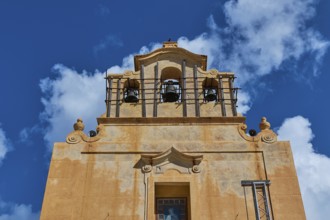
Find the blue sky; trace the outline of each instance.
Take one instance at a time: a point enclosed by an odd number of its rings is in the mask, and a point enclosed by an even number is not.
[[[329,122],[330,103],[328,97],[330,93],[330,60],[329,45],[330,37],[329,18],[330,2],[325,0],[245,0],[165,1],[109,1],[105,0],[81,1],[43,1],[1,0],[0,5],[0,92],[2,99],[0,111],[0,220],[17,219],[36,219],[40,211],[48,170],[52,141],[64,141],[77,117],[82,117],[87,125],[86,131],[96,127],[96,118],[105,111],[104,101],[105,95],[103,77],[105,71],[118,72],[132,68],[133,54],[145,53],[159,47],[160,43],[169,39],[178,41],[179,45],[194,52],[208,55],[209,68],[235,72],[238,78],[235,84],[241,87],[239,108],[247,118],[248,127],[257,129],[261,117],[266,116],[281,138],[291,140],[308,219],[326,219],[330,214],[330,176],[327,169],[330,165],[330,149]]]

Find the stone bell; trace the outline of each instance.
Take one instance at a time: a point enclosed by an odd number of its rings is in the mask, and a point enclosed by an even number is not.
[[[129,103],[138,102],[139,98],[138,100],[138,92],[137,90],[132,88],[128,88],[126,92],[125,102]]]
[[[176,90],[175,85],[174,87],[173,81],[168,81],[165,89],[165,93],[163,94],[163,98],[165,102],[173,102],[178,101],[179,97],[179,95]]]
[[[206,102],[207,101],[215,101],[217,98],[216,90],[213,88],[208,88],[205,97]]]

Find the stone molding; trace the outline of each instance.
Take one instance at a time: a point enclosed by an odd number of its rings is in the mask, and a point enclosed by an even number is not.
[[[149,173],[153,170],[155,174],[162,174],[168,170],[172,169],[184,174],[197,173],[201,172],[200,164],[203,158],[203,155],[194,156],[183,153],[179,151],[176,148],[172,147],[167,150],[159,154],[153,155],[141,155],[141,160],[143,163],[141,169],[143,173]]]
[[[234,77],[234,73],[230,72],[220,72],[216,69],[212,69],[208,70],[209,71],[203,70],[204,69],[198,67],[197,69],[199,73],[203,74],[205,77],[212,78],[216,78],[220,75],[222,77],[227,78],[225,77],[229,78]]]
[[[125,70],[123,73],[113,73],[107,74],[107,79],[129,79],[127,78],[135,79],[140,77],[139,72],[137,72],[129,70]]]
[[[241,116],[216,117],[155,117],[157,118],[152,117],[142,118],[132,117],[108,118],[104,115],[103,115],[99,118],[97,118],[98,123],[101,124],[135,124],[167,124],[176,123],[174,124],[183,123],[189,124],[193,123],[198,124],[202,123],[211,124],[237,124],[244,123],[246,118]]]
[[[186,57],[194,61],[194,62],[199,64],[203,70],[206,70],[207,66],[207,57],[206,55],[202,55],[196,54],[182,48],[178,47],[165,47],[157,49],[150,53],[142,55],[138,55],[134,56],[135,71],[139,71],[140,69],[141,64],[142,64],[149,61],[149,60],[156,59],[159,55],[170,54],[181,57]]]

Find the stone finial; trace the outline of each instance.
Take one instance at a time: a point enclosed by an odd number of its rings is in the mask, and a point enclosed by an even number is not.
[[[76,123],[73,125],[75,126],[73,126],[75,131],[83,131],[85,126],[83,123],[82,119],[78,118]]]
[[[271,124],[267,121],[266,117],[262,117],[261,121],[259,125],[259,127],[261,131],[265,130],[269,130],[271,126]]]
[[[178,47],[177,42],[171,41],[166,41],[168,42],[163,42],[163,48],[177,48]]]

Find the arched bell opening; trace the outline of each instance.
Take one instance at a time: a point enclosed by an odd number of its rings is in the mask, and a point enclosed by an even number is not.
[[[180,102],[181,100],[181,72],[178,68],[172,67],[167,67],[162,70],[161,75],[161,102]]]
[[[207,102],[217,101],[218,99],[218,81],[216,79],[212,78],[209,78],[207,76],[203,82],[203,89],[204,101]]]
[[[124,101],[128,103],[135,103],[139,101],[139,82],[135,79],[131,79],[129,78],[125,81],[124,86]]]

